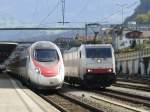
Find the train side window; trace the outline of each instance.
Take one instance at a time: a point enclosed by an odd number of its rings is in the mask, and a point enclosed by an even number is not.
[[[81,50],[79,53],[80,59],[81,57]]]

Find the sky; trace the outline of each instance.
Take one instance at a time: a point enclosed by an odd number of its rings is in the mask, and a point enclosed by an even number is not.
[[[61,0],[0,0],[0,27],[4,27],[27,26],[54,26],[59,25],[55,23],[62,21],[61,2]],[[122,19],[121,6],[119,5],[124,5],[124,18],[128,17],[128,16],[132,15],[136,7],[140,4],[140,0],[66,0],[65,17],[65,21],[70,22],[71,25],[75,25],[80,24],[87,22],[98,22],[112,24],[117,24],[121,23]]]

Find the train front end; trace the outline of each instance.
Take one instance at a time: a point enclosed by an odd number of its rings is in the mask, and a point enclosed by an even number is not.
[[[36,85],[36,88],[43,89],[49,89],[47,88],[53,89],[57,89],[61,88],[64,80],[64,66],[60,50],[59,49],[56,45],[50,42],[42,42],[34,45],[32,49],[31,47],[31,59],[29,67],[30,80],[31,78]]]
[[[97,86],[105,87],[109,86],[114,83],[115,83],[116,79],[115,62],[114,52],[112,46],[110,45],[95,45],[93,46],[86,46],[85,49],[85,69],[86,67],[85,72],[84,79],[86,79],[86,81],[92,84],[99,85]]]

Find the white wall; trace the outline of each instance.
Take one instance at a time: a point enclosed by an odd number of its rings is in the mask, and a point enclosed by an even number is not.
[[[140,65],[141,71],[141,75],[145,75],[146,72],[145,71],[144,66],[145,68],[143,61],[140,62],[139,59],[132,59],[134,60],[129,60],[119,61],[115,64],[118,64],[116,65],[117,69],[118,72],[120,70],[120,66],[122,66],[122,73],[127,74],[127,67],[128,65],[129,74],[138,74],[138,70]],[[149,75],[150,72],[150,59],[149,62],[147,72],[149,76],[150,74]]]

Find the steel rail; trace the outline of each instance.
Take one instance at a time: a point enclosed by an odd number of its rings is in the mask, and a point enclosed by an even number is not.
[[[61,93],[56,93],[56,95],[58,95],[71,102],[72,103],[76,104],[86,109],[87,110],[89,110],[91,112],[103,112],[103,111],[96,107],[90,105],[86,103],[72,97]],[[43,98],[45,100],[51,104],[56,108],[62,112],[69,112],[67,109],[62,106],[58,104],[54,101],[51,99],[47,97],[49,96],[45,96],[41,94],[38,95]]]
[[[135,85],[126,84],[116,83],[117,84],[113,84],[113,86],[118,87],[127,88],[131,89],[140,90],[148,92],[150,92],[150,87],[146,87]]]
[[[150,99],[150,98],[142,96],[140,96],[128,93],[117,91],[111,90],[108,90],[104,91],[100,92],[102,91],[94,91],[95,93],[107,96],[109,96],[109,97],[118,99],[129,102],[136,104],[142,104],[148,107],[150,107],[150,101],[149,103]]]
[[[111,103],[109,104],[114,105],[124,108],[125,108],[132,111],[139,112],[148,112],[148,109],[147,111],[145,110],[134,107],[124,104],[119,103],[109,100],[105,98],[93,96],[89,96],[92,98],[98,100],[103,101],[107,103]]]
[[[56,103],[52,100],[48,98],[41,94],[38,94],[38,95],[49,103],[62,112],[69,112],[69,111]]]

